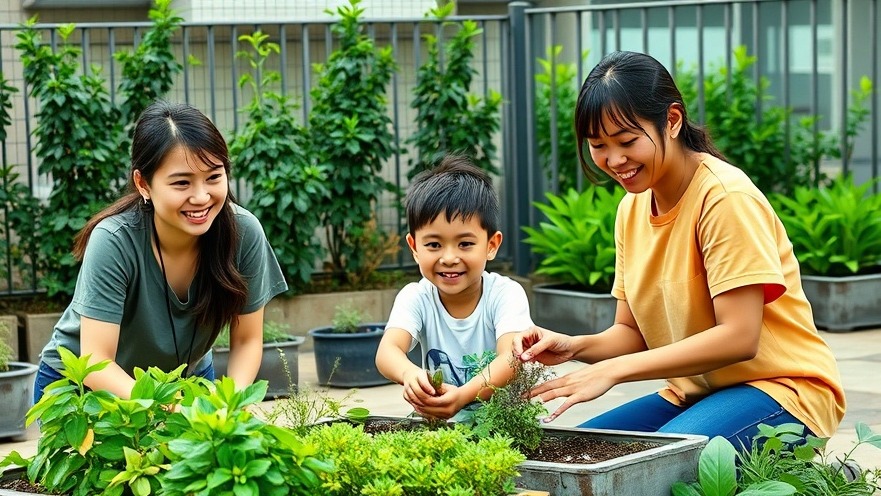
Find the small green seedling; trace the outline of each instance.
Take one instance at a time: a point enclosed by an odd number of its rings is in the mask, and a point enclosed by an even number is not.
[[[431,384],[437,392],[444,383],[444,378],[442,369],[438,369],[434,371],[426,370]]]

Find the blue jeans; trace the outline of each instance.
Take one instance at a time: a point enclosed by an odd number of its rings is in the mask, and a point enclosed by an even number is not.
[[[43,395],[46,387],[52,383],[63,378],[59,372],[41,360],[35,380],[33,405],[37,403]],[[200,376],[214,382],[215,376],[213,362],[209,361],[205,366],[193,375]]]
[[[787,423],[804,424],[784,409],[773,399],[761,390],[748,385],[738,385],[718,391],[691,405],[683,407],[674,405],[655,393],[634,400],[582,423],[577,427],[668,433],[705,435],[709,437],[722,436],[738,448],[748,452],[760,423],[775,426]],[[805,426],[805,435],[812,433]]]

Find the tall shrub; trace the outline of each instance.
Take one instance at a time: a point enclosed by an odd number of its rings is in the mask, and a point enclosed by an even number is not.
[[[383,162],[394,153],[393,135],[390,130],[391,122],[386,109],[386,88],[396,67],[390,46],[378,50],[371,39],[363,33],[360,17],[365,10],[358,7],[360,0],[350,0],[348,5],[340,6],[336,11],[341,19],[331,27],[340,44],[324,64],[314,65],[319,78],[311,93],[313,106],[309,119],[312,149],[318,164],[327,169],[330,195],[321,208],[332,269],[341,281],[347,281],[348,274],[359,272],[363,265],[364,257],[359,241],[372,220],[375,204],[383,191],[392,190],[392,186],[381,176]]]
[[[554,155],[552,135],[556,135],[557,183],[557,191],[564,192],[570,189],[577,189],[578,181],[581,170],[577,152],[577,143],[574,130],[574,115],[580,81],[577,81],[577,65],[573,63],[564,63],[560,61],[561,45],[549,46],[547,59],[537,58],[541,71],[535,75],[536,88],[535,103],[536,128],[538,153],[541,165],[549,182],[553,180],[552,162]],[[556,125],[552,133],[551,127],[552,105],[555,106]],[[582,56],[582,60],[588,55],[586,50]]]
[[[167,63],[166,56],[170,53],[170,37],[153,33],[170,30],[179,21],[168,9],[168,0],[160,0],[151,15],[155,23],[134,55],[122,56],[125,71],[119,88],[124,102],[117,107],[111,100],[106,81],[97,65],[86,69],[80,67],[81,49],[67,41],[76,28],[71,24],[61,26],[57,31],[61,41],[56,49],[43,42],[41,33],[35,28],[36,18],[30,19],[16,35],[23,64],[25,82],[37,104],[35,135],[36,139],[35,153],[40,162],[39,173],[52,176],[53,186],[47,204],[38,211],[21,210],[18,214],[34,216],[21,222],[28,230],[27,224],[38,226],[34,233],[34,244],[39,246],[36,266],[49,296],[70,297],[74,289],[78,266],[71,252],[72,240],[90,217],[117,197],[119,188],[126,182],[128,143],[124,129],[146,103],[145,95],[151,98],[162,96],[154,93],[171,87],[174,70],[136,70],[134,66]]]
[[[825,181],[824,176],[815,176],[814,163],[823,158],[841,158],[841,142],[834,132],[819,132],[815,138],[812,131],[820,116],[807,116],[796,120],[792,114],[792,109],[773,104],[772,99],[767,93],[769,82],[763,77],[757,85],[751,74],[751,67],[758,58],[747,54],[745,46],[734,49],[734,60],[730,76],[726,67],[721,65],[707,72],[703,81],[705,98],[705,118],[707,126],[716,144],[731,162],[744,170],[763,192],[791,195],[798,186],[812,186]],[[863,105],[872,92],[872,82],[863,77],[859,91],[853,93],[854,100],[849,108],[846,126],[847,148],[852,149],[852,141],[859,131],[868,114]],[[679,70],[679,84],[691,115],[697,116],[697,79],[695,70]],[[761,119],[757,122],[755,109],[758,104],[762,105]],[[788,122],[790,135],[786,135]]]
[[[321,221],[319,204],[327,197],[325,168],[311,163],[308,152],[309,141],[305,130],[294,118],[295,105],[290,99],[271,89],[280,81],[280,72],[264,70],[265,61],[273,54],[279,53],[279,45],[268,41],[269,36],[257,30],[253,35],[242,35],[238,40],[249,43],[251,50],[241,51],[236,55],[249,61],[251,71],[240,78],[238,86],[252,90],[252,100],[242,111],[248,116],[247,123],[236,134],[230,145],[230,154],[240,176],[247,180],[253,191],[247,206],[260,220],[292,291],[299,292],[310,282],[316,261],[321,258],[323,250],[315,235]]]
[[[17,47],[22,53],[25,81],[38,103],[35,151],[40,162],[39,173],[51,175],[54,185],[45,211],[52,214],[44,219],[39,233],[41,262],[39,266],[45,270],[43,281],[49,295],[72,295],[78,266],[71,252],[72,240],[91,215],[110,202],[115,196],[123,175],[126,150],[119,147],[122,128],[119,110],[113,106],[99,68],[94,66],[88,71],[79,71],[80,48],[67,42],[75,27],[70,24],[57,28],[61,41],[56,52],[42,41],[41,35],[34,27],[36,19],[31,19],[17,35]]]
[[[476,37],[483,33],[475,21],[467,20],[461,22],[441,22],[441,31],[451,27],[457,28],[456,33],[442,46],[437,36],[430,34],[424,35],[428,55],[426,60],[418,70],[415,97],[411,106],[417,110],[416,131],[406,142],[414,146],[415,156],[409,162],[408,178],[412,179],[418,173],[432,166],[438,154],[445,152],[464,153],[471,157],[476,165],[493,174],[499,174],[496,164],[496,146],[493,139],[500,126],[500,108],[503,96],[491,89],[484,99],[470,93],[470,87],[476,71],[471,65]],[[454,3],[450,2],[443,6],[429,11],[429,15],[443,21],[453,12]]]
[[[149,11],[149,17],[153,22],[150,30],[146,32],[137,48],[133,51],[123,51],[115,53],[114,57],[122,64],[122,81],[119,87],[119,93],[124,97],[120,107],[122,121],[130,134],[139,115],[150,103],[166,94],[172,87],[174,77],[184,68],[176,59],[172,48],[171,39],[182,21],[170,8],[171,0],[156,0],[154,8]]]

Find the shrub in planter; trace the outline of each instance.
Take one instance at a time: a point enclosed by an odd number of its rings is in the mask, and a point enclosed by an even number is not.
[[[580,193],[572,189],[561,195],[546,193],[549,202],[533,204],[548,218],[537,227],[522,227],[529,236],[523,241],[532,246],[533,253],[543,255],[535,273],[548,276],[558,284],[550,285],[534,285],[533,290],[533,316],[536,323],[557,331],[569,333],[598,332],[610,326],[614,318],[615,301],[609,294],[614,277],[616,256],[615,252],[614,227],[618,204],[625,194],[622,188],[616,188],[610,191],[600,186],[590,184]]]
[[[330,54],[326,64],[315,64],[318,79],[311,93],[313,104],[309,117],[311,151],[319,166],[326,168],[330,193],[319,207],[326,234],[331,268],[341,282],[347,282],[349,273],[358,273],[364,262],[359,241],[372,218],[375,205],[383,192],[395,189],[381,174],[383,163],[394,152],[394,140],[391,130],[391,119],[387,112],[385,92],[396,66],[391,47],[376,49],[373,41],[364,32],[360,18],[365,9],[358,7],[361,0],[350,0],[348,5],[340,6],[336,12],[341,18],[330,27],[338,39],[338,48]]]
[[[771,199],[785,227],[802,270],[802,286],[811,304],[815,322],[818,326],[834,331],[850,330],[854,328],[881,324],[881,230],[881,218],[877,213],[881,207],[881,194],[871,194],[871,182],[857,186],[849,175],[836,178],[826,187],[818,189],[806,187],[798,187],[791,198],[775,194]]]
[[[321,223],[319,203],[327,197],[326,171],[323,167],[312,163],[308,152],[309,142],[306,131],[294,118],[295,105],[290,98],[271,89],[281,80],[278,71],[264,71],[264,65],[269,57],[280,50],[277,44],[268,41],[268,35],[258,31],[251,35],[242,35],[239,40],[249,43],[251,50],[236,54],[249,62],[253,73],[246,73],[239,79],[239,87],[252,91],[252,101],[242,110],[249,117],[243,128],[238,131],[229,146],[231,159],[252,189],[252,194],[246,206],[260,220],[292,292],[302,292],[310,283],[316,260],[323,256],[323,250],[315,235],[316,230]]]
[[[33,364],[15,361],[18,351],[13,349],[6,343],[10,330],[6,321],[0,321],[0,404],[4,405],[4,409],[0,409],[0,438],[4,437],[19,436],[25,434],[25,416],[33,395],[33,386],[38,367]]]
[[[412,179],[418,173],[432,167],[438,155],[446,152],[461,153],[470,156],[476,165],[491,174],[499,175],[494,137],[500,126],[500,111],[502,96],[494,90],[489,90],[483,99],[469,92],[473,77],[477,72],[472,65],[475,40],[483,31],[477,22],[472,20],[456,21],[445,20],[454,12],[455,2],[441,3],[440,7],[430,10],[427,17],[436,19],[440,23],[436,34],[423,34],[428,56],[418,70],[414,99],[410,106],[416,109],[416,131],[406,141],[415,147],[415,157],[409,160],[408,178]],[[454,33],[444,42],[442,37],[454,28]]]

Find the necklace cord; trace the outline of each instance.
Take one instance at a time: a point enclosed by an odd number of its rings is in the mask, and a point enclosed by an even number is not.
[[[175,355],[178,365],[182,364],[177,342],[176,329],[172,314],[169,291],[169,284],[167,279],[167,275],[159,239],[158,232],[155,225],[155,219],[151,223],[153,236],[157,251],[163,276],[164,289],[164,293],[168,318],[171,328],[175,351]],[[184,377],[188,376],[196,332],[195,331],[192,334],[186,363],[187,367],[184,372]]]

